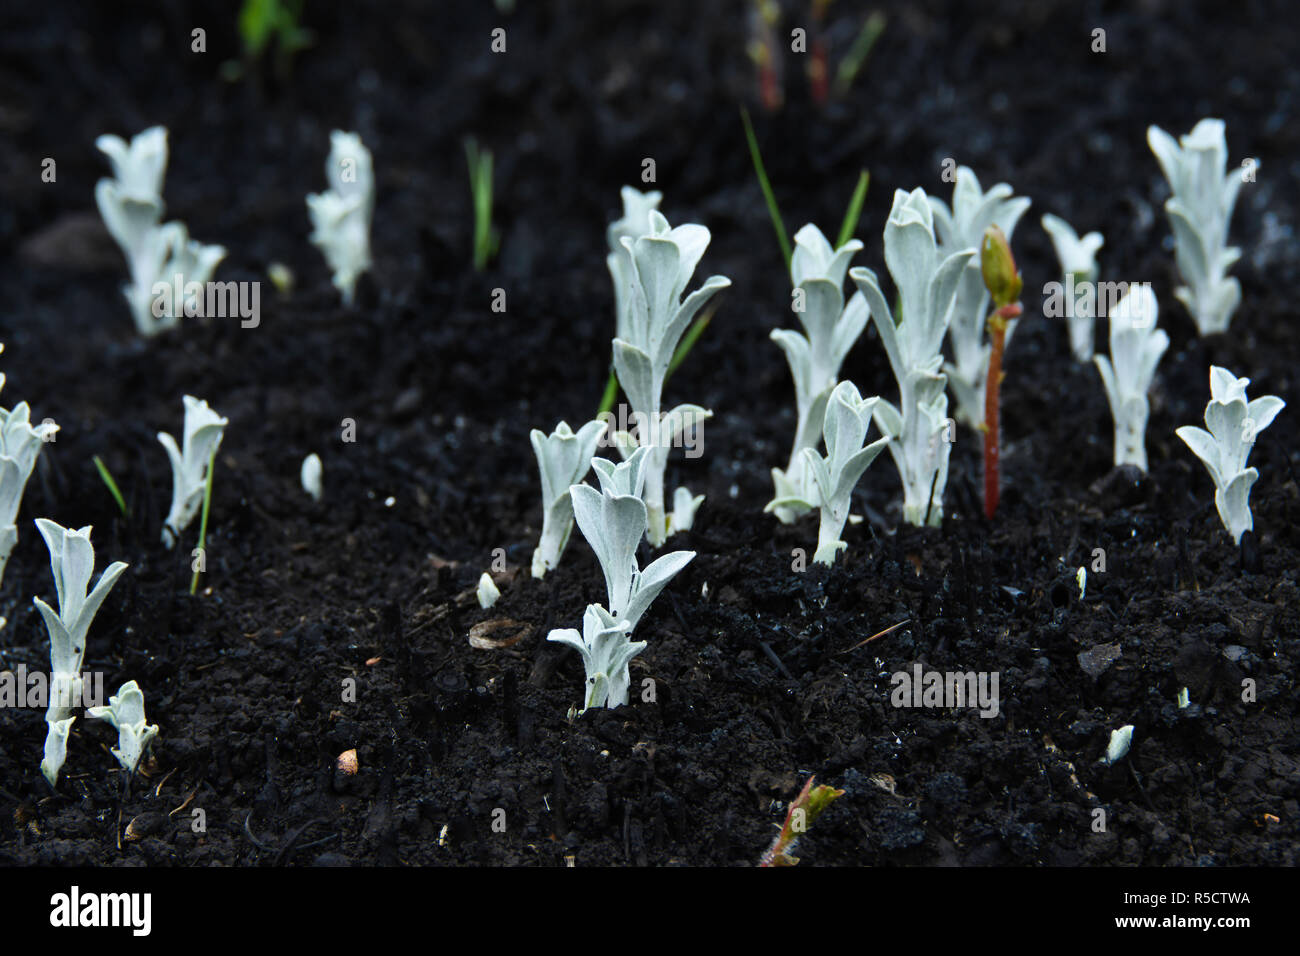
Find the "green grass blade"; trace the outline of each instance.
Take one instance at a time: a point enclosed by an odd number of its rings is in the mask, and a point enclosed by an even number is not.
[[[866,170],[862,170],[845,215],[836,244],[837,249],[852,239],[857,228],[868,189],[870,176]]]
[[[712,303],[694,322],[675,350],[665,376],[665,384],[687,356],[697,341],[708,327],[717,309],[717,303]]]
[[[788,273],[791,263],[792,251],[789,238],[781,216],[779,208],[766,172],[748,111],[742,107],[741,116],[750,153],[757,177],[764,196],[786,267]]]
[[[611,368],[608,379],[600,404],[597,414],[597,417],[612,410],[617,397],[619,385],[615,371]]]
[[[129,516],[129,510],[116,483],[108,469],[99,456],[94,456],[93,461],[103,482],[108,489],[124,517]]]
[[[869,16],[855,40],[853,46],[838,67],[834,88],[835,95],[840,98],[848,92],[857,75],[865,64],[874,46],[887,25],[888,17],[878,9]]]

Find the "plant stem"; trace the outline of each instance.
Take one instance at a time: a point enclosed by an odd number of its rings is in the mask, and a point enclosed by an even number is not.
[[[784,260],[788,272],[792,256],[792,251],[789,238],[781,216],[779,208],[766,172],[748,111],[742,107],[741,116],[751,157]]]
[[[212,489],[216,450],[214,449],[210,457],[208,466],[198,543],[198,551],[200,552],[201,566],[206,567],[205,543]],[[197,567],[193,573],[190,588],[190,595],[196,594],[200,571]]]
[[[982,429],[984,433],[984,507],[986,518],[991,520],[995,515],[999,499],[1000,481],[1000,447],[999,438],[1000,386],[1003,379],[1002,364],[1008,320],[1019,316],[1022,310],[1018,303],[998,308],[990,317],[987,324],[991,340],[991,350],[986,380],[985,415]]]
[[[94,456],[93,461],[102,480],[108,489],[124,517],[129,516],[129,510],[117,485],[108,469],[99,456]]]
[[[862,170],[848,206],[836,244],[837,249],[852,239],[858,224],[869,185],[870,177],[866,170]]]
[[[615,401],[618,393],[619,384],[615,370],[611,368],[607,382],[597,413],[597,417],[612,410]]]

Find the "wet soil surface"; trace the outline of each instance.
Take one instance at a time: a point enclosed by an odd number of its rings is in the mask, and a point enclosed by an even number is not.
[[[0,589],[0,669],[47,667],[47,638],[30,600],[54,592],[36,516],[93,528],[99,561],[131,564],[94,621],[85,665],[112,688],[136,679],[161,730],[151,761],[128,787],[103,722],[77,720],[57,792],[38,773],[45,727],[39,709],[0,709],[0,862],[11,864],[257,864],[752,865],[808,773],[847,791],[800,844],[805,865],[1294,865],[1300,816],[1299,601],[1300,415],[1288,407],[1256,445],[1253,503],[1261,570],[1249,573],[1214,512],[1212,482],[1173,429],[1201,421],[1212,363],[1253,378],[1252,394],[1297,395],[1297,135],[1300,106],[1297,23],[1284,3],[881,3],[889,22],[847,95],[814,104],[799,54],[783,53],[785,107],[763,111],[748,48],[748,5],[732,0],[703,16],[695,3],[557,3],[501,15],[488,3],[308,4],[315,41],[284,77],[223,81],[219,65],[238,51],[230,4],[48,4],[8,9],[0,36],[0,324],[7,405],[22,399],[61,425],[25,492],[18,545]],[[1034,199],[1013,241],[1026,278],[1026,315],[1008,353],[1003,415],[1005,490],[996,521],[982,518],[979,436],[958,433],[942,529],[902,527],[898,478],[886,455],[857,487],[847,551],[833,569],[794,570],[794,550],[815,545],[815,518],[788,528],[761,513],[794,431],[793,386],[770,330],[790,326],[789,287],[743,141],[738,106],[749,105],[787,223],[836,230],[860,167],[872,172],[857,261],[884,274],[880,235],[895,187],[948,197],[946,158]],[[671,542],[699,553],[644,618],[629,707],[570,717],[583,681],[578,656],[544,639],[604,596],[600,568],[580,535],[543,582],[527,574],[542,515],[528,431],[591,418],[605,382],[613,318],[603,230],[651,157],[670,221],[705,223],[714,239],[697,274],[732,278],[714,323],[669,384],[666,398],[711,408],[702,458],[673,458],[668,481],[708,495],[694,529]],[[261,324],[200,318],[151,341],[138,339],[119,293],[125,266],[94,211],[98,134],[130,135],[156,123],[170,127],[167,214],[230,251],[219,278],[255,282],[278,260],[297,276],[287,297],[263,280]],[[1152,281],[1171,340],[1153,389],[1146,477],[1111,474],[1111,418],[1096,370],[1070,359],[1064,325],[1040,314],[1058,265],[1037,218],[1048,211],[1105,234],[1102,277]],[[1228,335],[1200,340],[1180,304],[1159,168],[1144,142],[1148,123],[1182,134],[1206,114],[1226,119],[1231,160],[1261,158],[1232,223],[1244,300]],[[358,130],[376,158],[375,269],[345,309],[308,234],[304,195],[321,190],[330,129]],[[200,395],[231,420],[217,461],[206,571],[197,596],[188,594],[193,528],[175,553],[158,543],[172,482],[156,432],[180,433],[183,394]],[[998,674],[1000,710],[893,707],[891,674],[923,669]],[[500,254],[483,274],[469,270],[472,220],[462,140],[470,134],[495,151]],[[868,331],[842,370],[866,394],[896,395],[878,339]],[[841,2],[825,24],[833,70],[873,7]],[[312,451],[324,460],[324,501],[315,504],[299,487],[299,463]],[[501,602],[483,611],[472,588],[502,553]],[[1127,760],[1100,764],[1113,728],[1136,727]],[[96,474],[94,455],[117,477],[131,513],[124,518]],[[467,635],[486,621],[506,647],[475,649]],[[801,5],[789,7],[781,36],[808,21]],[[190,52],[193,28],[206,28],[207,53]],[[507,52],[490,51],[495,26],[506,27]],[[44,158],[57,160],[57,182],[40,181]],[[356,774],[336,767],[354,749]]]

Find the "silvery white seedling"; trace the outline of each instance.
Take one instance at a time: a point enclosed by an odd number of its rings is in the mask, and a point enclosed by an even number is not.
[[[804,448],[805,469],[817,491],[817,505],[820,509],[818,544],[813,561],[829,566],[847,545],[839,536],[848,517],[852,492],[863,473],[890,440],[887,435],[864,448],[864,441],[879,397],[863,399],[852,382],[844,381],[835,387],[826,406],[823,429],[827,452],[825,459],[813,448]],[[769,511],[786,503],[779,499],[768,505]],[[800,506],[807,508],[815,507],[811,502],[803,501]]]
[[[772,331],[771,338],[785,353],[796,388],[797,429],[787,469],[771,469],[776,500],[787,500],[790,504],[767,509],[787,524],[817,505],[817,490],[804,466],[803,451],[817,447],[828,400],[844,360],[869,319],[863,294],[855,293],[846,303],[842,287],[852,256],[864,246],[854,238],[836,250],[814,224],[807,224],[796,234],[791,263],[794,308],[805,332],[783,329]]]
[[[543,524],[540,541],[533,553],[531,570],[533,577],[540,578],[557,566],[567,545],[573,526],[572,501],[569,492],[571,486],[581,483],[588,470],[605,428],[605,422],[591,420],[574,433],[566,422],[561,421],[549,436],[537,429],[532,430],[530,438],[537,461],[541,480],[543,505]]]
[[[1258,476],[1257,469],[1245,466],[1256,436],[1270,424],[1287,403],[1275,396],[1265,396],[1249,401],[1245,392],[1250,379],[1237,377],[1225,368],[1214,366],[1210,372],[1211,399],[1205,410],[1205,422],[1208,430],[1193,426],[1181,426],[1175,432],[1203,462],[1216,487],[1215,502],[1220,518],[1236,544],[1240,544],[1242,535],[1254,527],[1249,504],[1250,491]]]
[[[985,382],[991,348],[985,337],[985,328],[990,308],[990,297],[981,275],[979,256],[974,256],[961,274],[949,317],[948,334],[954,361],[945,364],[944,369],[957,402],[957,418],[977,429],[985,418]],[[929,197],[940,254],[947,255],[969,249],[979,249],[989,225],[998,225],[1009,243],[1016,224],[1032,202],[1026,197],[1012,198],[1012,186],[1000,182],[984,192],[975,173],[966,166],[957,168],[951,208],[939,198]],[[1008,345],[1017,323],[1013,320],[1007,322],[1004,346]]]
[[[33,599],[46,627],[51,646],[50,699],[46,716],[48,730],[42,772],[53,787],[56,783],[66,749],[66,740],[72,724],[71,709],[82,694],[81,669],[89,627],[106,596],[128,565],[117,561],[104,570],[94,588],[86,594],[94,567],[94,552],[90,540],[91,526],[73,531],[47,519],[37,519],[36,523],[49,551],[59,608],[57,613],[39,597]]]
[[[1041,220],[1042,227],[1050,236],[1064,276],[1068,279],[1072,276],[1074,285],[1095,283],[1100,275],[1096,260],[1096,252],[1105,242],[1100,232],[1092,231],[1080,238],[1074,229],[1064,220],[1051,214],[1045,214]],[[1090,362],[1094,354],[1095,297],[1084,296],[1084,301],[1071,302],[1066,314],[1072,353],[1078,362]]]
[[[1130,749],[1134,729],[1134,725],[1125,725],[1112,732],[1105,755],[1100,762],[1109,765],[1113,765],[1127,755]]]
[[[136,682],[132,680],[121,686],[116,695],[110,697],[109,706],[89,707],[86,712],[87,719],[107,720],[119,733],[119,744],[111,751],[119,763],[129,774],[134,772],[151,741],[157,736],[159,728],[155,725],[149,725],[146,719],[144,697]]]
[[[600,605],[589,605],[585,614],[582,635],[572,629],[552,630],[547,639],[571,645],[582,654],[588,680],[583,710],[602,704],[611,709],[627,702],[628,663],[646,644],[629,640],[631,632],[662,589],[696,554],[682,551],[661,556],[642,571],[638,567],[635,552],[646,531],[647,509],[641,497],[650,449],[641,446],[619,465],[598,457],[591,462],[601,487],[599,491],[585,484],[571,487],[574,517],[600,562],[606,583],[608,610]]]
[[[1168,346],[1168,335],[1156,327],[1158,312],[1157,300],[1149,285],[1140,283],[1133,285],[1110,312],[1110,357],[1095,355],[1094,360],[1100,373],[1114,420],[1114,463],[1116,467],[1129,464],[1147,471],[1145,436],[1149,412],[1148,393],[1159,361]]]
[[[131,282],[122,289],[140,334],[150,336],[178,325],[180,313],[192,299],[185,287],[208,282],[227,251],[220,245],[204,245],[189,238],[187,227],[179,221],[161,224],[165,206],[161,193],[168,157],[167,128],[157,125],[133,137],[129,144],[115,135],[104,135],[97,138],[95,146],[109,158],[115,177],[100,179],[95,188],[96,203],[108,230],[127,258]],[[178,311],[174,303],[181,301],[182,309]]]
[[[1240,257],[1240,248],[1227,246],[1229,224],[1244,174],[1240,169],[1227,170],[1227,145],[1223,120],[1203,119],[1176,143],[1170,135],[1154,125],[1148,128],[1147,139],[1174,194],[1164,204],[1174,233],[1178,268],[1186,284],[1174,292],[1192,316],[1201,335],[1225,332],[1242,296],[1238,280],[1227,276],[1227,271]]]
[[[584,662],[586,692],[582,711],[603,705],[610,709],[627,704],[630,683],[629,662],[647,646],[645,642],[632,642],[628,637],[631,626],[627,620],[617,621],[599,604],[588,605],[584,616],[582,634],[574,629],[557,629],[550,632],[546,640],[568,645],[579,652]]]
[[[311,453],[304,458],[300,470],[300,483],[303,489],[314,501],[319,502],[322,496],[322,461],[316,453]]]
[[[476,597],[481,608],[486,609],[492,608],[500,597],[500,591],[490,574],[485,571],[481,575],[476,588]]]
[[[697,313],[718,291],[730,285],[730,279],[714,275],[683,301],[682,296],[711,238],[705,226],[689,224],[673,228],[657,210],[648,211],[650,231],[634,240],[624,236],[620,241],[630,258],[624,301],[628,303],[626,337],[613,341],[614,362],[618,379],[639,422],[634,444],[626,432],[614,437],[625,454],[635,444],[650,450],[646,468],[644,502],[648,512],[648,538],[653,546],[660,546],[675,529],[670,528],[665,508],[664,477],[670,446],[682,432],[712,414],[699,406],[683,404],[662,415],[661,409],[663,385],[676,347]]]
[[[650,212],[656,210],[663,197],[660,191],[641,192],[632,187],[624,186],[621,191],[623,216],[609,224],[607,231],[607,242],[610,250],[606,262],[613,283],[616,307],[616,338],[629,341],[631,323],[630,314],[631,304],[629,295],[633,280],[631,253],[621,242],[625,238],[634,241],[651,231]]]
[[[174,438],[169,434],[159,432],[157,438],[166,450],[173,471],[173,493],[170,509],[162,530],[162,541],[168,549],[172,548],[180,534],[194,519],[202,503],[209,465],[219,446],[228,420],[211,409],[206,402],[189,395],[183,397],[185,412],[182,448],[178,448]]]
[[[640,496],[648,474],[651,449],[637,448],[629,459],[617,465],[602,458],[593,459],[592,464],[601,486],[600,492],[585,484],[574,485],[570,490],[576,523],[600,562],[606,583],[608,611],[616,620],[629,622],[629,631],[635,628],[641,617],[666,584],[695,557],[695,551],[678,551],[663,555],[640,571],[636,557],[637,547],[646,530],[647,508]]]
[[[336,130],[331,133],[331,150],[325,166],[326,177],[330,188],[324,193],[309,195],[306,200],[313,229],[309,240],[320,249],[333,273],[332,283],[341,292],[344,303],[350,305],[353,299],[356,281],[371,265],[369,238],[374,206],[374,184],[372,156],[357,134]]]
[[[20,402],[11,409],[0,408],[0,581],[2,581],[7,563],[18,538],[16,520],[25,488],[43,446],[58,430],[58,426],[51,422],[33,426],[30,422],[30,409],[26,402]],[[5,385],[5,375],[0,372],[0,390]]]
[[[884,233],[885,259],[900,298],[900,319],[896,322],[872,270],[858,266],[849,273],[864,296],[899,385],[900,401],[897,407],[882,399],[875,405],[874,418],[882,433],[891,438],[890,448],[904,488],[903,520],[914,525],[941,525],[950,451],[950,425],[947,416],[946,376],[940,370],[943,363],[941,349],[959,282],[972,259],[978,261],[974,247],[944,257],[935,238],[933,209],[923,189],[907,193],[898,189]]]

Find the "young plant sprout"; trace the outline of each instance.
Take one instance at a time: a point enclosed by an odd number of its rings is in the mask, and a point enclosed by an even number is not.
[[[848,545],[838,538],[848,517],[852,491],[867,468],[891,439],[884,437],[864,447],[864,440],[879,398],[863,399],[852,382],[844,381],[835,386],[825,407],[823,429],[827,453],[825,459],[813,448],[803,448],[808,484],[816,489],[816,504],[807,500],[793,502],[794,506],[805,509],[820,507],[818,544],[813,561],[829,566],[833,564],[837,553]],[[791,499],[778,499],[767,506],[769,511],[784,505]]]
[[[1158,364],[1169,343],[1167,334],[1156,327],[1158,308],[1156,297],[1147,283],[1133,284],[1110,312],[1110,357],[1096,355],[1094,360],[1100,373],[1114,420],[1114,466],[1133,465],[1145,472],[1147,468],[1145,434],[1149,412],[1148,393]]]
[[[816,449],[829,396],[836,383],[842,363],[868,321],[867,303],[861,293],[856,293],[845,303],[843,282],[853,255],[864,246],[854,238],[834,250],[816,225],[807,224],[796,234],[790,272],[794,284],[793,307],[805,331],[775,330],[770,335],[785,354],[795,384],[797,421],[794,443],[786,470],[775,468],[771,472],[775,489],[774,500],[790,500],[792,505],[770,508],[782,522],[788,524],[817,504],[817,492],[804,465],[804,450]]]
[[[783,867],[796,865],[800,859],[791,855],[801,835],[805,833],[817,817],[846,791],[825,785],[814,786],[816,776],[810,776],[799,795],[789,806],[786,818],[776,838],[760,859],[759,867]]]
[[[473,254],[473,269],[481,273],[497,250],[499,237],[492,225],[493,183],[493,153],[489,150],[480,148],[476,140],[470,138],[465,141],[465,147],[474,215]]]
[[[998,226],[994,224],[987,227],[981,248],[981,276],[996,309],[986,320],[990,338],[988,370],[985,379],[985,404],[983,421],[985,482],[984,501],[986,518],[992,520],[996,512],[1000,491],[1000,389],[1004,375],[1002,367],[1004,349],[1011,325],[1020,316],[1022,309],[1018,300],[1023,284],[1006,238]]]
[[[651,231],[650,213],[658,209],[663,194],[659,191],[641,192],[632,187],[624,186],[621,191],[623,214],[621,218],[610,223],[607,229],[609,252],[605,261],[613,283],[616,308],[616,337],[628,341],[631,334],[631,304],[630,293],[634,276],[631,251],[621,243],[624,238],[634,241]]]
[[[1258,476],[1257,469],[1245,466],[1256,436],[1270,424],[1287,403],[1275,396],[1265,396],[1249,401],[1245,392],[1250,379],[1237,377],[1225,368],[1214,366],[1210,372],[1211,399],[1205,410],[1205,422],[1208,430],[1193,426],[1181,426],[1175,432],[1202,461],[1215,484],[1215,503],[1222,522],[1236,544],[1240,545],[1243,534],[1254,527],[1249,504],[1250,491]]]
[[[549,436],[535,428],[530,435],[540,474],[543,503],[543,524],[540,541],[532,556],[532,576],[539,579],[557,566],[567,545],[573,527],[573,513],[570,487],[583,481],[606,426],[600,421],[587,422],[575,434],[566,422],[561,421]]]
[[[92,591],[86,594],[94,564],[94,552],[90,541],[91,527],[69,530],[48,519],[37,519],[36,523],[49,551],[59,608],[57,613],[38,597],[33,600],[44,621],[51,644],[50,698],[46,716],[48,728],[42,772],[51,786],[55,785],[66,754],[66,743],[73,719],[71,710],[82,697],[81,667],[86,647],[86,636],[95,615],[109,592],[128,565],[122,562],[115,562],[105,569]]]
[[[935,237],[933,212],[924,190],[917,188],[911,194],[898,189],[884,233],[885,259],[900,298],[900,317],[896,322],[872,270],[854,267],[849,274],[865,297],[899,386],[900,401],[897,407],[882,399],[875,405],[874,418],[882,433],[891,438],[890,449],[902,480],[904,494],[903,513],[905,522],[915,525],[940,525],[943,517],[943,499],[950,453],[951,425],[947,416],[946,377],[940,370],[943,363],[941,351],[959,281],[976,252],[973,247],[943,257]]]
[[[495,605],[500,596],[500,591],[489,573],[485,571],[481,575],[476,588],[476,597],[481,608],[488,609]]]
[[[609,710],[627,703],[630,683],[629,662],[647,646],[646,642],[633,642],[627,637],[631,627],[628,621],[616,621],[599,603],[587,606],[583,621],[583,630],[581,634],[576,629],[556,629],[551,631],[546,640],[568,645],[579,652],[584,663],[586,693],[580,713],[594,707],[606,706]]]
[[[129,144],[115,135],[102,135],[96,141],[97,148],[110,158],[115,177],[98,180],[95,192],[97,205],[107,228],[127,259],[131,280],[123,289],[139,333],[149,337],[178,325],[180,314],[196,306],[193,286],[207,282],[226,253],[223,246],[202,244],[190,239],[185,225],[178,221],[160,224],[165,208],[161,193],[168,158],[167,129],[157,125],[135,136]]]
[[[629,304],[627,338],[616,338],[613,343],[615,370],[638,423],[635,438],[624,432],[614,436],[622,450],[638,446],[650,449],[646,465],[644,502],[649,515],[648,536],[653,546],[660,546],[673,531],[665,511],[664,478],[670,446],[684,432],[712,414],[697,405],[681,404],[665,414],[661,410],[663,385],[679,341],[696,315],[718,291],[730,285],[730,279],[714,275],[682,302],[682,296],[711,237],[704,226],[691,224],[672,228],[658,211],[649,212],[650,231],[635,240],[624,237],[619,241],[630,254],[630,270],[624,295]]]
[[[1174,194],[1164,205],[1175,235],[1177,266],[1186,284],[1174,292],[1192,316],[1201,335],[1225,332],[1242,296],[1238,280],[1227,276],[1227,272],[1240,256],[1240,248],[1227,246],[1228,230],[1237,195],[1246,174],[1241,170],[1226,171],[1227,159],[1225,124],[1220,119],[1202,119],[1179,143],[1155,125],[1148,128],[1147,139]]]
[[[1050,235],[1065,281],[1065,288],[1071,290],[1082,286],[1086,287],[1097,281],[1099,273],[1095,255],[1105,241],[1099,232],[1093,231],[1080,238],[1072,227],[1064,220],[1051,214],[1045,214],[1041,220],[1042,227]],[[1072,353],[1077,361],[1086,363],[1092,360],[1094,353],[1095,296],[1078,297],[1072,294],[1066,314]]]
[[[117,695],[111,696],[109,706],[89,707],[86,711],[87,718],[107,721],[118,731],[119,737],[118,747],[112,749],[113,755],[128,774],[134,773],[146,749],[158,733],[158,725],[148,725],[145,713],[144,697],[136,682],[132,680],[120,686]]]
[[[1109,765],[1113,765],[1127,755],[1130,749],[1132,737],[1135,727],[1131,725],[1125,725],[1112,732],[1105,755],[1100,762]]]
[[[304,491],[316,502],[320,501],[323,493],[322,484],[322,461],[316,453],[311,453],[304,458],[300,470],[300,483]]]
[[[948,332],[954,360],[943,366],[958,405],[956,417],[973,428],[978,428],[984,420],[986,391],[985,386],[991,346],[985,339],[990,297],[983,281],[978,257],[972,257],[967,268],[961,275],[951,309]],[[929,198],[940,252],[946,255],[969,249],[980,249],[989,225],[997,225],[1009,242],[1018,221],[1030,204],[1028,197],[1012,198],[1012,186],[1000,182],[984,193],[974,172],[963,165],[957,169],[951,209],[940,198]],[[1015,320],[1007,320],[1005,339],[1009,341],[1016,325]]]
[[[203,501],[209,466],[222,440],[224,429],[228,421],[210,408],[206,402],[188,395],[183,398],[185,413],[182,448],[178,448],[175,439],[169,434],[159,432],[157,438],[166,450],[173,471],[173,493],[170,509],[162,530],[162,543],[171,550],[180,534],[193,521]]]
[[[0,408],[0,581],[2,581],[8,560],[18,540],[16,521],[25,488],[44,444],[54,436],[59,427],[51,422],[33,426],[30,422],[30,409],[26,402],[20,402],[11,409]],[[5,385],[5,375],[0,372],[0,390]]]
[[[331,150],[324,168],[330,189],[323,193],[309,195],[306,200],[313,230],[309,240],[320,249],[333,273],[333,284],[340,291],[345,305],[352,305],[357,278],[371,267],[369,236],[374,206],[374,184],[372,156],[357,134],[336,130],[331,133]]]
[[[648,512],[640,496],[645,479],[651,449],[641,447],[619,465],[598,457],[591,462],[601,486],[600,491],[581,483],[570,488],[576,522],[595,553],[605,576],[608,609],[596,604],[587,607],[582,636],[574,629],[553,630],[546,639],[571,645],[582,654],[588,680],[583,709],[603,704],[610,709],[627,703],[628,675],[627,662],[644,648],[644,643],[632,643],[629,636],[647,609],[670,580],[695,557],[695,552],[677,551],[662,556],[640,571],[635,552],[647,528]]]
[[[605,577],[608,611],[619,621],[627,620],[631,631],[665,585],[695,557],[694,551],[676,551],[661,556],[642,570],[637,567],[636,548],[646,529],[648,510],[640,495],[649,475],[652,449],[638,448],[629,459],[617,465],[605,459],[595,458],[592,463],[601,487],[600,491],[581,483],[570,488],[575,520],[597,557]]]

